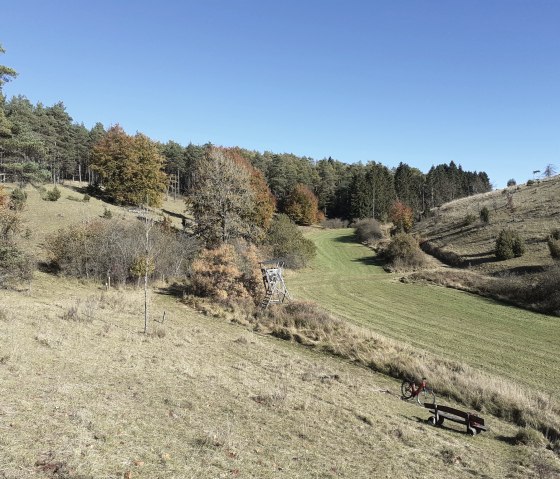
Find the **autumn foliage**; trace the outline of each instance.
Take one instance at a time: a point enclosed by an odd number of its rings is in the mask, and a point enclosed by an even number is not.
[[[163,171],[164,159],[160,154],[156,144],[143,134],[137,133],[134,137],[127,135],[119,125],[115,125],[98,141],[93,150],[92,169],[102,177],[105,190],[117,203],[137,205],[149,203],[152,207],[161,205],[163,192],[166,187],[167,177]]]
[[[310,225],[316,223],[318,219],[318,199],[308,187],[302,184],[297,184],[290,194],[285,207],[285,212],[296,224],[303,225]]]
[[[250,174],[250,186],[254,196],[253,220],[255,221],[256,225],[266,231],[270,226],[276,207],[276,202],[275,198],[272,194],[264,176],[262,172],[251,165],[251,163],[244,157],[240,148],[223,148],[224,153],[237,165],[245,169]]]
[[[260,300],[263,293],[263,289],[257,251],[254,246],[244,242],[240,242],[235,245],[229,244],[224,244],[214,249],[205,249],[193,263],[191,284],[193,292],[196,296],[207,297],[223,302],[234,302],[245,299],[251,299],[256,302]]]
[[[396,201],[392,206],[390,210],[389,217],[390,221],[394,224],[395,229],[399,232],[409,232],[412,228],[414,220],[413,219],[413,210],[407,205],[400,201]]]

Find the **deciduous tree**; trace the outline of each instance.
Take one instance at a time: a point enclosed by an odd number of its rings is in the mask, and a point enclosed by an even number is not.
[[[166,174],[162,171],[164,160],[158,150],[157,145],[143,134],[138,133],[134,137],[127,135],[121,127],[117,125],[111,128],[94,147],[92,162],[92,169],[101,176],[106,192],[118,203],[138,205],[146,203],[151,206],[160,206],[166,185]]]
[[[318,202],[317,198],[309,188],[302,184],[297,184],[291,192],[288,198],[285,208],[286,214],[296,223],[302,225],[310,225],[316,223],[318,215]]]
[[[408,232],[412,229],[413,223],[413,210],[407,205],[400,201],[396,201],[392,206],[390,211],[389,218],[398,232]]]
[[[197,181],[193,186],[193,192],[187,200],[187,206],[191,208],[196,222],[195,232],[208,246],[214,246],[228,242],[239,237],[254,241],[260,237],[261,233],[259,226],[254,222],[253,213],[255,201],[255,196],[251,188],[251,180],[249,172],[244,168],[240,167],[219,148],[211,148],[206,158],[200,160],[196,173]]]

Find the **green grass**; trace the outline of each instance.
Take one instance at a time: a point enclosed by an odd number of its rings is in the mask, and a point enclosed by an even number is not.
[[[352,322],[372,329],[385,336],[431,352],[443,358],[455,360],[550,394],[556,394],[560,376],[560,322],[558,318],[533,313],[463,292],[436,286],[400,283],[398,275],[385,273],[369,249],[353,242],[353,231],[349,229],[337,230],[311,230],[306,234],[317,243],[318,254],[310,269],[288,275],[288,286],[295,298],[315,300],[328,310]]]

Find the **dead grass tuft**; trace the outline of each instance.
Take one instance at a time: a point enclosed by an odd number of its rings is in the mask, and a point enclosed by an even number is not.
[[[269,407],[279,407],[284,405],[288,396],[287,386],[283,385],[275,388],[269,391],[263,392],[252,397],[255,402]]]
[[[541,447],[545,445],[546,441],[542,434],[535,430],[527,427],[524,427],[519,429],[513,440],[514,443],[528,446],[537,447]]]

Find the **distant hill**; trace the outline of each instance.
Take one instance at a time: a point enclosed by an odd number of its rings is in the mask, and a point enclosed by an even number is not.
[[[461,199],[431,210],[430,217],[416,225],[415,232],[419,236],[422,249],[447,264],[450,268],[417,272],[405,279],[411,281],[420,280],[468,291],[508,302],[530,310],[560,316],[560,262],[554,261],[550,255],[547,240],[552,230],[560,227],[560,176]],[[498,260],[495,255],[496,239],[502,229],[508,229],[518,234],[525,243],[525,252],[522,256],[506,260]],[[489,214],[488,224],[480,220],[480,211],[487,207]]]
[[[415,232],[434,249],[444,253],[439,255],[442,260],[446,259],[445,253],[455,253],[459,265],[485,274],[502,275],[507,272],[512,273],[528,273],[542,271],[553,264],[546,242],[551,230],[560,226],[560,177],[556,176],[550,179],[537,181],[530,185],[525,184],[459,199],[432,210],[430,217],[416,225]],[[500,230],[507,228],[518,232],[525,242],[526,253],[521,257],[499,262],[494,256],[495,242]],[[489,208],[490,222],[484,223],[480,218],[480,212],[483,207]]]

